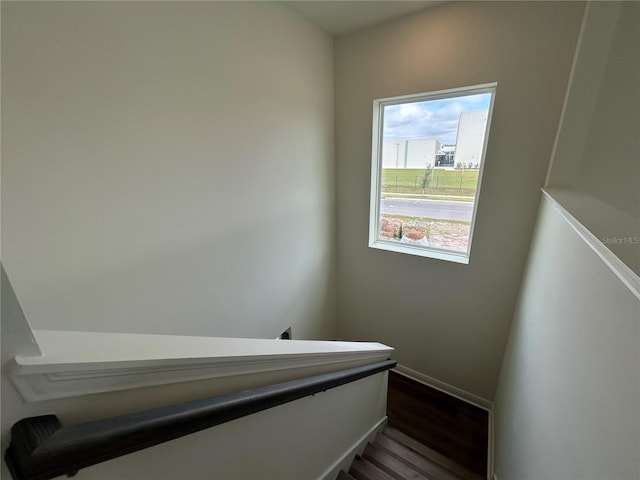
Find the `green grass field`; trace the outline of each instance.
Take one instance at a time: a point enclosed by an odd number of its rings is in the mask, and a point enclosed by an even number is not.
[[[459,195],[468,196],[474,196],[476,189],[478,177],[478,170],[448,170],[434,169],[429,185],[423,193],[422,185],[425,169],[382,169],[382,193],[422,194]]]

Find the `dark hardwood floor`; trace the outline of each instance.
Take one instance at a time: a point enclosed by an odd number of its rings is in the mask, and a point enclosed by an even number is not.
[[[488,428],[489,417],[487,411],[390,370],[389,380],[387,414],[390,426],[411,437],[457,463],[486,478],[487,474]]]

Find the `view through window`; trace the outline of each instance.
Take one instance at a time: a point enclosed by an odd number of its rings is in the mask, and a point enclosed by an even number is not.
[[[384,99],[374,101],[372,190],[371,203],[370,242],[371,247],[468,263],[476,208],[484,163],[484,156],[496,84],[477,86],[431,93]]]

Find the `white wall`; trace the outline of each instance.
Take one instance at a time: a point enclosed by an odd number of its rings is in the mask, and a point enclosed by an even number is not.
[[[618,21],[607,60],[604,76],[597,99],[590,129],[576,183],[578,188],[614,206],[618,209],[640,220],[640,139],[638,134],[640,123],[640,95],[637,90],[640,82],[640,2],[624,2],[621,6]]]
[[[599,216],[601,209],[590,207],[572,211],[591,232],[603,241],[636,275],[640,275],[640,163],[640,97],[636,88],[640,82],[640,5],[636,2],[593,2],[589,6],[582,34],[579,54],[576,58],[572,82],[552,164],[547,181],[549,187],[568,189],[590,197],[589,203],[596,205],[600,203],[612,212]]]
[[[637,93],[637,86],[640,82],[640,41],[638,31],[640,27],[640,5],[636,2],[591,2],[581,41],[580,53],[577,59],[570,93],[548,182],[549,186],[577,188],[636,218],[640,218],[640,192],[637,187],[640,182],[640,142],[637,128],[640,123],[640,97]]]
[[[495,402],[496,452],[496,472],[500,480],[615,479],[637,479],[640,475],[640,315],[640,302],[562,217],[549,200],[543,199],[518,307],[512,327]]]
[[[334,312],[334,181],[332,40],[279,3],[262,2],[2,2],[2,140],[3,261],[27,315],[35,328],[274,338],[291,324],[295,338],[318,338],[332,335]]]
[[[509,325],[512,318],[540,194],[553,144],[584,7],[579,2],[450,2],[411,16],[338,39],[335,46],[336,92],[336,121],[339,324],[343,338],[375,339],[396,347],[395,357],[405,366],[488,399],[493,399]],[[470,264],[464,265],[367,248],[369,208],[372,103],[374,99],[494,82],[498,83]]]
[[[588,6],[554,156],[547,183],[554,198],[543,201],[504,360],[495,402],[496,470],[499,480],[614,479],[636,479],[640,477],[640,302],[637,296],[638,272],[640,245],[613,245],[605,239],[638,235],[637,197],[639,162],[637,148],[638,112],[633,106],[637,99],[638,35],[640,28],[640,5],[632,2],[592,2]],[[613,259],[607,248],[623,260],[628,268]]]

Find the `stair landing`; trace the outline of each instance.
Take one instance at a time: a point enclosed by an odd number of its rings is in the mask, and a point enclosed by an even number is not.
[[[389,381],[387,411],[389,425],[483,477],[487,476],[488,441],[489,435],[489,414],[487,410],[464,401],[393,371],[389,371]]]

